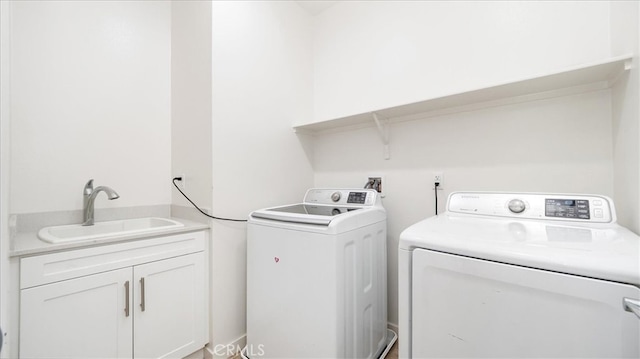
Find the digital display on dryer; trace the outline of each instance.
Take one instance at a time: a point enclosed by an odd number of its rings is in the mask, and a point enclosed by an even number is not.
[[[349,197],[348,195],[347,203],[360,204],[365,204],[366,197],[367,193],[365,192],[349,192]]]
[[[590,219],[589,204],[589,200],[560,199],[546,199],[545,208],[545,216],[558,218],[579,219]]]

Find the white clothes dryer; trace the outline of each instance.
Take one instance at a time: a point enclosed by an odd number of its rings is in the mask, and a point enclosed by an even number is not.
[[[378,358],[389,343],[387,326],[386,253],[386,214],[377,191],[362,189],[309,189],[302,203],[254,211],[249,217],[247,251],[247,346],[242,356],[266,358]]]
[[[580,195],[466,192],[449,195],[446,213],[416,223],[401,233],[399,248],[399,302],[400,358],[485,357],[520,358],[525,357],[636,358],[640,356],[640,241],[638,236],[617,224],[612,200],[604,196]]]

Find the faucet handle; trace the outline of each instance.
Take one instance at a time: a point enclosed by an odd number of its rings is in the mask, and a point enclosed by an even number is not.
[[[93,179],[90,179],[85,185],[83,190],[83,194],[86,195],[90,195],[93,191]]]

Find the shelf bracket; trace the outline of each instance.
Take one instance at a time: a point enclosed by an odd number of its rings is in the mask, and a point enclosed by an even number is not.
[[[622,76],[625,72],[629,72],[633,67],[633,58],[629,58],[624,61],[624,62],[622,66],[611,76],[607,83],[608,87],[613,87],[613,86]]]
[[[389,142],[389,127],[388,120],[380,120],[377,114],[373,111],[372,115],[382,142],[383,146],[384,159],[386,160],[390,159]]]

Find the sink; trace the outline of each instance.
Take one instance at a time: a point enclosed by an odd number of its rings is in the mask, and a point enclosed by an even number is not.
[[[136,234],[140,234],[151,233],[184,226],[182,223],[166,218],[148,217],[150,218],[141,218],[120,220],[112,221],[98,222],[91,226],[84,226],[79,224],[45,227],[38,232],[38,237],[42,240],[51,243],[64,243],[87,240],[91,240],[109,238],[116,238]]]

